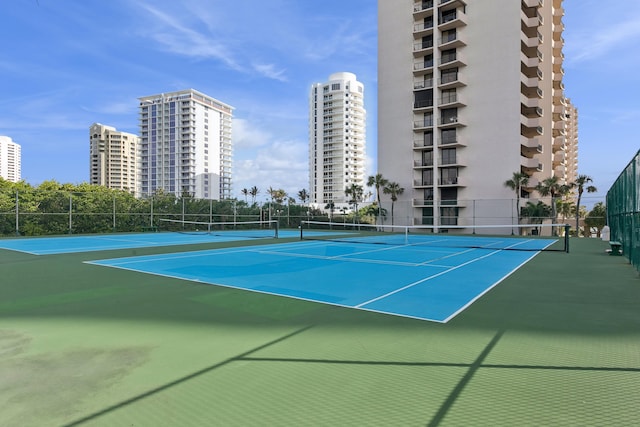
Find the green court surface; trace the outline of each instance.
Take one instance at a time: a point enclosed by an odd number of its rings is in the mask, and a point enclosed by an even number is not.
[[[239,242],[38,256],[0,249],[0,426],[532,426],[639,426],[640,420],[640,278],[624,257],[607,256],[607,243],[593,239],[571,239],[571,253],[540,253],[446,325],[203,284],[83,263],[91,260],[244,245]]]

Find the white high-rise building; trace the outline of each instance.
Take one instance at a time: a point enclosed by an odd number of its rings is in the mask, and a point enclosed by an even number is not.
[[[354,184],[365,188],[365,136],[366,114],[364,107],[364,85],[356,80],[356,75],[346,72],[331,74],[327,82],[312,85],[310,96],[309,139],[309,170],[310,202],[322,208],[329,202],[336,204],[347,204],[349,199],[344,192]]]
[[[186,195],[198,198],[219,200],[231,197],[232,187],[231,179],[233,148],[231,136],[233,107],[219,101],[195,90],[191,89],[183,91],[140,97],[140,128],[140,193],[144,197],[153,195],[159,189],[180,196]]]
[[[539,197],[534,187],[545,179],[554,176],[562,183],[571,182],[577,169],[577,111],[564,95],[562,0],[380,0],[378,14],[379,29],[378,170],[385,178],[398,183],[404,190],[396,204],[396,223],[439,225],[494,225],[515,223],[518,219],[514,191],[504,185],[515,173],[524,173],[530,177],[520,197]]]
[[[90,151],[90,183],[130,192],[136,195],[137,185],[137,147],[140,139],[135,134],[117,131],[116,128],[98,123],[93,123],[89,129]]]
[[[11,182],[19,182],[21,179],[21,146],[13,141],[9,136],[0,136],[0,177]]]

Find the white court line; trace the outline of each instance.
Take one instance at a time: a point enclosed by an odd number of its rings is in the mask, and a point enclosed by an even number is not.
[[[365,302],[355,306],[355,308],[360,308],[363,306],[382,299],[415,286],[419,284],[423,283],[435,278],[443,275],[480,260],[487,258],[496,254],[502,252],[502,249],[498,249],[482,256],[471,260],[433,275],[412,283],[383,295],[377,297]],[[492,288],[495,284],[491,286]]]

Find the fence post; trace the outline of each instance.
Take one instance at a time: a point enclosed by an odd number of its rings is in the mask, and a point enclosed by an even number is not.
[[[115,234],[116,230],[116,196],[114,192],[113,197],[113,231]]]
[[[69,196],[69,229],[68,233],[71,234],[72,234],[72,194],[70,191]]]
[[[20,236],[19,227],[19,192],[20,191],[16,190],[15,201],[15,214],[16,212],[15,219],[15,230],[16,236]]]

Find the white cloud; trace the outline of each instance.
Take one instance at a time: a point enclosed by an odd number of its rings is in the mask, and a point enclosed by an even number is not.
[[[246,158],[242,160],[236,160],[233,178],[234,194],[240,198],[242,189],[256,186],[261,191],[257,200],[266,200],[268,187],[284,189],[292,198],[303,188],[308,188],[308,180],[307,143],[298,141],[276,141],[261,149],[251,158]],[[242,158],[242,153],[236,152],[236,158]]]
[[[271,79],[277,80],[279,81],[286,82],[285,69],[277,70],[274,64],[254,64],[252,67],[262,75]]]
[[[596,60],[602,56],[616,49],[633,44],[637,44],[640,34],[640,17],[635,17],[632,19],[614,26],[609,26],[605,29],[591,28],[590,33],[576,34],[574,38],[567,40],[567,47],[568,57],[570,62],[580,62],[592,60]]]
[[[233,118],[233,141],[235,149],[250,149],[263,146],[269,143],[272,137],[270,133],[255,127],[247,119]]]

